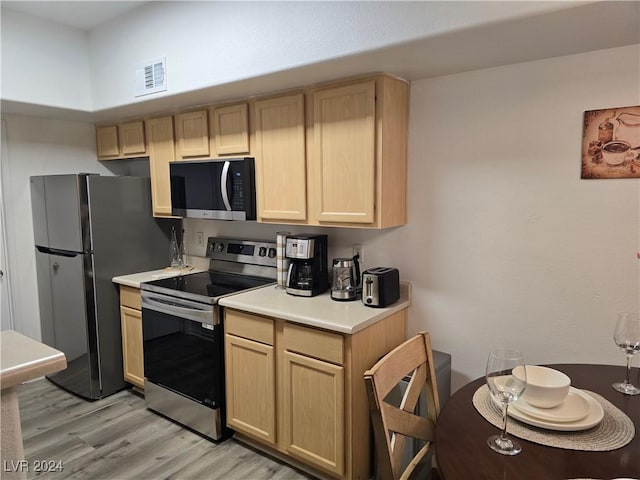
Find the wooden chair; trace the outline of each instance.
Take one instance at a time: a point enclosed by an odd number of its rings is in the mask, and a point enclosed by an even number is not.
[[[413,474],[433,466],[433,475],[438,475],[433,461],[436,419],[439,412],[439,401],[429,332],[422,332],[397,347],[382,358],[370,369],[364,373],[368,396],[376,450],[376,474],[378,479],[389,480],[408,479]],[[388,402],[388,394],[408,375],[412,375],[398,408]],[[413,438],[421,440],[424,444],[411,460],[407,466],[403,468],[406,441]],[[427,411],[425,417],[414,414],[421,392],[426,394]]]

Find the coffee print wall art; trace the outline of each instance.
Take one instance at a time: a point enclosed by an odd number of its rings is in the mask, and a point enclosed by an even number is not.
[[[581,178],[586,179],[625,178],[640,178],[640,106],[584,111],[582,154],[582,169]]]

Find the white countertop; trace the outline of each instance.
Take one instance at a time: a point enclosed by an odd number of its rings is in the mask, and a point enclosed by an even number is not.
[[[64,353],[12,330],[0,331],[0,382],[2,389],[13,387],[27,381],[65,369],[67,364]],[[3,404],[3,415],[4,413],[4,402]]]
[[[278,318],[301,324],[347,334],[353,334],[380,320],[409,306],[410,302],[410,283],[400,282],[400,300],[386,308],[365,307],[360,300],[343,302],[331,300],[329,291],[313,297],[302,297],[290,295],[272,285],[220,298],[220,305],[257,314]],[[165,268],[156,270],[113,277],[112,282],[140,289],[141,283],[158,279],[205,271],[207,269],[195,268],[189,270]]]
[[[136,288],[140,288],[141,283],[185,274],[198,273],[207,270],[190,267],[188,268],[172,268],[168,267],[163,269],[118,276],[112,278],[112,282]]]
[[[410,283],[400,282],[400,300],[386,308],[376,308],[364,306],[361,300],[343,302],[332,300],[329,292],[313,297],[302,297],[290,295],[283,290],[278,290],[272,285],[254,290],[225,297],[220,300],[220,305],[261,315],[284,319],[293,322],[337,332],[348,334],[353,334],[380,320],[409,306],[410,302]]]

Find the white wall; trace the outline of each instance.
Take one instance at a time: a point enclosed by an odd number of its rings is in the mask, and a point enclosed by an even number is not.
[[[46,21],[27,15],[2,8],[1,23],[1,55],[2,60],[1,77],[1,99],[24,102],[34,104],[88,111],[92,108],[89,58],[88,37],[86,32]]]
[[[8,268],[5,273],[11,284],[13,303],[14,324],[17,331],[37,340],[41,338],[38,306],[29,176],[37,175],[86,172],[91,173],[111,174],[96,160],[95,133],[92,123],[69,122],[22,116],[2,116],[6,124],[6,134],[7,152],[2,154],[2,190],[6,215]]]
[[[248,235],[257,238],[275,238],[275,231],[322,231],[330,235],[330,257],[350,255],[352,242],[364,244],[365,267],[388,265],[398,266],[402,279],[413,283],[413,299],[409,314],[409,335],[424,329],[431,331],[434,348],[453,354],[453,389],[483,374],[485,357],[492,345],[502,341],[523,349],[529,362],[599,362],[623,365],[623,355],[611,339],[617,311],[640,310],[640,263],[635,255],[640,249],[640,187],[638,179],[580,180],[582,120],[584,110],[640,104],[640,45],[502,67],[412,82],[411,91],[409,146],[409,220],[407,226],[378,232],[185,220],[191,252],[202,252],[193,246],[193,232],[202,231],[207,235]]]
[[[95,110],[100,110],[150,99],[146,97],[135,98],[133,91],[134,72],[137,66],[160,56],[167,56],[168,94],[174,94],[256,77],[426,37],[501,20],[575,6],[575,2],[273,2],[169,2],[151,2],[115,20],[100,26],[90,32],[91,74]]]
[[[424,251],[417,266],[403,260],[414,283],[415,300],[411,311],[410,328],[413,332],[425,327],[433,332],[435,347],[453,353],[455,370],[465,375],[457,383],[482,374],[484,355],[499,338],[523,348],[529,362],[597,362],[623,364],[622,352],[613,344],[612,333],[617,311],[640,310],[640,263],[635,255],[640,249],[640,180],[580,180],[583,110],[640,104],[640,46],[626,47],[425,80],[412,84],[410,132],[409,217],[404,250]]]

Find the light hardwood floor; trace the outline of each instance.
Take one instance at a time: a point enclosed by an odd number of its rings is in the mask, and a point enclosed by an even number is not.
[[[94,402],[85,401],[57,387],[47,380],[41,379],[20,386],[18,391],[26,460],[32,468],[37,460],[61,462],[63,471],[44,473],[28,472],[28,478],[97,480],[158,479],[224,479],[253,480],[268,479],[299,480],[313,478],[231,439],[218,445],[146,409],[143,398],[127,390]]]

